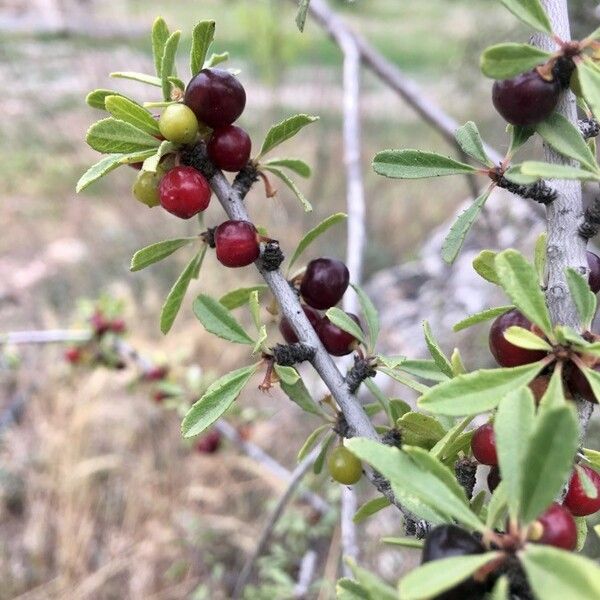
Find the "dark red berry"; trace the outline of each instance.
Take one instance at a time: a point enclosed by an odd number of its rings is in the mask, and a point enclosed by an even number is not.
[[[538,361],[545,357],[548,353],[541,351],[524,349],[514,345],[504,338],[504,333],[510,326],[519,326],[530,331],[532,323],[516,309],[512,309],[496,318],[490,329],[489,336],[489,347],[492,354],[500,366],[507,367],[514,367]]]
[[[498,464],[494,432],[492,424],[486,423],[478,428],[474,433],[471,442],[471,448],[474,456],[480,463],[493,466]]]
[[[356,338],[349,333],[344,331],[332,323],[326,316],[321,321],[317,332],[320,339],[328,353],[334,356],[342,356],[352,353],[357,344]],[[346,313],[350,317],[360,326],[360,322],[357,316],[351,313]]]
[[[177,166],[166,173],[161,180],[159,186],[160,202],[164,209],[182,219],[188,219],[207,208],[210,202],[211,190],[209,184],[202,174],[192,167],[186,166]]]
[[[220,432],[216,430],[212,430],[203,436],[199,439],[196,445],[196,450],[200,453],[211,454],[216,452],[219,448],[221,441],[221,436]]]
[[[166,377],[170,368],[166,365],[162,365],[153,367],[148,370],[141,376],[144,381],[160,381],[166,378]]]
[[[257,231],[254,225],[250,222],[238,220],[231,220],[223,223],[216,228],[214,233],[214,237],[217,259],[224,265],[230,267],[242,267],[250,264],[256,260],[259,256],[260,250]]]
[[[570,480],[568,490],[564,500],[564,504],[574,516],[586,516],[594,513],[600,510],[600,474],[588,466],[584,466],[580,465],[578,468],[583,470],[596,490],[596,498],[588,496],[582,486],[580,477],[577,469],[574,470]]]
[[[100,311],[96,311],[90,318],[90,324],[96,335],[100,337],[106,333],[110,330],[110,323]]]
[[[539,518],[538,521],[542,527],[542,533],[540,538],[535,540],[539,543],[550,545],[567,550],[575,550],[577,543],[577,529],[576,524],[572,515],[567,508],[554,502]]]
[[[109,328],[113,333],[117,333],[120,334],[125,332],[126,330],[126,325],[124,320],[119,318],[120,319],[114,319],[110,321]]]
[[[246,166],[250,158],[251,150],[251,139],[245,130],[235,125],[228,125],[214,131],[207,145],[207,149],[208,155],[216,167],[223,170],[234,172],[239,171]]]
[[[282,317],[279,326],[280,331],[286,343],[291,344],[297,343],[299,340],[288,320],[284,317]],[[316,332],[317,332],[322,318],[318,311],[309,306],[303,305],[302,308],[306,316]]]
[[[571,393],[580,395],[584,399],[594,403],[598,402],[588,381],[585,376],[578,367],[573,364],[571,372],[568,377],[568,387]],[[592,368],[595,371],[600,372],[600,363]]]
[[[349,272],[345,264],[340,260],[329,258],[320,258],[311,261],[307,266],[300,288],[301,295],[308,304],[315,308],[324,310],[334,306],[340,301],[348,286],[349,282]]]
[[[501,478],[499,468],[496,466],[492,466],[488,474],[487,479],[487,483],[489,491],[493,493],[501,481]]]
[[[65,350],[64,355],[65,360],[71,364],[75,364],[79,363],[82,357],[82,353],[80,348],[76,347],[70,347]]]
[[[598,293],[600,290],[600,257],[593,252],[587,251],[587,260],[590,271],[588,278],[589,286],[593,293]]]
[[[534,125],[544,120],[555,110],[560,94],[560,84],[554,79],[548,82],[534,69],[510,79],[495,82],[492,91],[492,98],[495,108],[505,120],[514,125],[523,126],[529,126]]]
[[[165,392],[159,390],[154,392],[152,396],[153,400],[157,403],[161,403],[166,399],[170,397],[170,395]]]
[[[227,71],[219,69],[208,68],[202,70],[189,82],[185,91],[184,102],[195,113],[198,120],[214,129],[230,125],[242,114],[246,101],[246,94],[244,88],[235,76]]]

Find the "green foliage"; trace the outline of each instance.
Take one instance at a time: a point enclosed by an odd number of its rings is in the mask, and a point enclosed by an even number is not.
[[[484,75],[493,79],[507,79],[534,68],[549,59],[550,53],[535,47],[528,44],[508,43],[504,43],[489,47],[484,51],[481,57],[480,66]]]
[[[216,26],[215,21],[209,20],[197,23],[192,32],[192,43],[190,57],[190,70],[193,77],[204,67],[208,51],[213,41]]]
[[[332,323],[344,331],[350,333],[355,338],[364,344],[366,343],[362,329],[357,325],[355,321],[348,316],[344,311],[336,307],[333,307],[327,310],[326,315]]]
[[[254,341],[237,321],[227,308],[211,297],[201,293],[195,300],[193,304],[193,310],[195,315],[207,331],[223,339],[236,343],[253,345]]]
[[[287,118],[270,128],[264,140],[260,151],[256,158],[258,160],[267,153],[279,145],[296,135],[304,127],[318,120],[320,117],[303,114],[298,114]]]
[[[540,0],[501,0],[502,4],[524,23],[537,30],[548,34],[552,34],[552,28],[549,20]]]
[[[514,308],[513,304],[512,305],[504,306],[492,308],[474,314],[460,321],[453,326],[453,330],[456,332],[463,330],[472,326],[495,318],[505,313]]]
[[[284,183],[293,193],[302,205],[305,212],[311,212],[313,209],[311,204],[296,184],[284,171],[277,167],[270,165],[263,165],[263,169],[273,173],[284,182]]]
[[[141,270],[149,266],[166,258],[172,254],[177,250],[195,241],[198,238],[192,237],[180,238],[161,241],[153,244],[137,251],[132,258],[130,268],[132,272]]]
[[[585,277],[571,267],[566,270],[566,277],[570,293],[576,306],[583,329],[588,330],[591,328],[591,324],[596,312],[597,304],[597,299],[595,294],[590,290],[589,285]]]
[[[418,150],[407,149],[403,150],[387,150],[377,153],[373,161],[373,167],[376,173],[390,178],[407,179],[413,179],[446,176],[460,174],[470,174],[476,171],[474,167],[439,154]]]
[[[463,151],[469,156],[478,162],[489,167],[494,167],[493,163],[487,155],[478,129],[475,123],[471,121],[469,121],[459,128],[455,134],[456,139]]]
[[[160,143],[156,138],[129,123],[111,117],[101,120],[92,125],[88,130],[86,137],[87,143],[95,150],[102,153],[133,153],[159,147]]]
[[[368,501],[357,510],[353,518],[353,522],[358,525],[369,517],[375,514],[381,510],[391,505],[390,501],[386,497],[381,496]]]

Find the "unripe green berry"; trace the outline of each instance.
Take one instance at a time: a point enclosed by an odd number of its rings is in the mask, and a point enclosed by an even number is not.
[[[139,173],[132,187],[132,192],[135,198],[140,202],[151,208],[160,205],[159,187],[158,187],[163,174],[162,172],[157,172],[155,173],[141,170]]]
[[[333,450],[328,457],[327,464],[329,473],[333,479],[342,484],[349,485],[357,483],[360,479],[362,475],[362,465],[360,460],[344,446],[340,445]]]
[[[198,133],[198,122],[196,117],[192,110],[183,104],[171,104],[166,107],[159,120],[159,128],[160,132],[165,139],[178,144],[189,144],[195,141]]]

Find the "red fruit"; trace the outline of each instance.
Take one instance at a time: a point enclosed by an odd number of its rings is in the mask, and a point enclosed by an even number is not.
[[[228,125],[214,131],[210,140],[207,145],[207,149],[208,155],[216,167],[223,170],[234,172],[239,171],[246,166],[250,158],[251,150],[251,139],[245,130],[235,125]]]
[[[474,456],[480,463],[493,466],[498,464],[494,432],[492,424],[486,423],[478,428],[475,432],[471,440],[471,448]]]
[[[518,326],[530,330],[532,323],[515,308],[495,318],[489,333],[489,347],[492,354],[500,366],[505,367],[513,367],[535,362],[545,357],[548,353],[541,351],[524,349],[514,345],[507,341],[504,337],[504,333],[510,326]]]
[[[589,286],[593,293],[598,293],[600,290],[600,257],[593,252],[587,251],[587,260],[590,271],[588,278]]]
[[[110,323],[100,311],[96,311],[90,318],[90,324],[94,332],[98,336],[102,336],[110,330]]]
[[[351,353],[357,347],[357,341],[355,337],[336,326],[325,316],[321,321],[317,332],[320,339],[328,353],[334,356],[343,356]],[[360,322],[357,316],[351,313],[345,313],[350,317],[360,326]]]
[[[280,331],[286,343],[290,344],[297,343],[299,340],[288,320],[284,317],[282,317],[279,326]],[[317,332],[322,318],[318,311],[309,306],[303,305],[302,308],[306,316],[316,332]]]
[[[595,396],[589,383],[583,373],[574,364],[568,379],[568,387],[572,394],[578,394],[582,397],[590,402],[597,403],[598,401]],[[599,364],[591,368],[595,371],[600,372],[600,364]]]
[[[538,521],[542,526],[543,530],[540,538],[536,540],[538,543],[550,545],[567,550],[575,550],[577,543],[577,528],[573,517],[567,508],[559,504],[554,503],[539,517]]]
[[[162,380],[168,375],[169,368],[166,364],[161,366],[157,366],[153,367],[144,373],[142,377],[145,381],[158,381]]]
[[[114,332],[115,333],[124,333],[126,329],[126,325],[123,319],[114,319],[110,322],[109,327],[110,331]]]
[[[154,392],[152,396],[153,400],[157,403],[161,403],[166,399],[170,397],[168,393],[159,390]]]
[[[542,121],[552,113],[557,105],[560,94],[560,85],[555,79],[547,81],[534,69],[510,79],[495,82],[492,89],[492,100],[496,109],[505,120],[514,125],[523,126],[529,126],[534,125]]]
[[[195,113],[198,120],[214,129],[230,125],[242,114],[246,101],[246,94],[244,88],[235,76],[225,70],[208,68],[200,71],[189,83],[185,91],[184,102]]]
[[[199,439],[196,445],[196,450],[200,453],[204,453],[211,454],[216,452],[219,448],[221,441],[221,434],[216,430],[212,430],[203,436]]]
[[[188,219],[207,208],[210,202],[211,190],[207,180],[194,167],[184,166],[177,166],[166,173],[161,180],[159,186],[160,202],[164,209],[182,219]]]
[[[492,494],[499,484],[500,484],[501,480],[499,469],[497,466],[492,466],[488,474],[487,479],[487,484],[489,490]]]
[[[75,364],[79,363],[82,357],[81,349],[77,347],[70,347],[65,350],[64,355],[65,360],[71,364]]]
[[[574,516],[586,516],[594,513],[600,510],[600,474],[588,466],[579,465],[579,469],[583,470],[592,483],[596,490],[596,497],[594,498],[587,496],[583,488],[577,468],[574,470],[570,480],[568,490],[564,500],[564,504]]]
[[[301,295],[307,303],[315,308],[324,310],[336,305],[340,301],[348,286],[349,282],[349,272],[345,264],[340,260],[329,258],[320,258],[311,261],[307,266],[300,288]]]
[[[254,225],[250,222],[238,220],[231,220],[223,223],[217,227],[214,233],[214,237],[217,259],[224,265],[230,267],[242,267],[250,264],[256,260],[260,254],[260,249],[257,235],[257,231]]]

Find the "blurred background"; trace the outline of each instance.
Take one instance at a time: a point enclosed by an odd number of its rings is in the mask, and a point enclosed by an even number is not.
[[[129,193],[136,173],[125,166],[76,196],[75,181],[98,157],[84,142],[86,128],[101,115],[83,102],[88,90],[110,87],[144,101],[149,91],[141,84],[107,78],[110,71],[153,72],[149,31],[155,16],[163,15],[172,30],[182,29],[181,73],[186,73],[191,25],[204,18],[217,20],[215,52],[228,50],[247,92],[247,107],[240,121],[258,145],[270,125],[297,111],[320,115],[322,119],[282,147],[280,154],[300,157],[313,166],[313,178],[298,182],[315,209],[306,215],[286,188],[268,200],[258,185],[248,198],[250,212],[291,250],[304,232],[332,213],[345,210],[345,183],[341,163],[341,53],[310,19],[303,35],[294,27],[294,4],[281,0],[206,0],[188,3],[151,0],[1,0],[0,5],[0,153],[0,332],[77,327],[85,323],[85,311],[102,295],[122,301],[129,343],[158,362],[169,362],[173,379],[186,382],[191,392],[247,359],[239,349],[206,334],[192,315],[191,300],[200,290],[217,298],[228,290],[257,281],[253,270],[223,270],[208,255],[198,282],[194,281],[171,333],[163,338],[157,322],[163,300],[188,259],[184,251],[142,272],[129,273],[129,261],[134,251],[158,240],[194,234],[195,225],[137,203]],[[50,598],[136,599],[228,598],[245,557],[252,551],[262,523],[284,483],[225,441],[215,454],[201,453],[180,438],[180,403],[156,403],[148,385],[135,385],[132,370],[74,369],[64,361],[62,345],[6,347],[0,367],[0,412],[20,400],[19,422],[5,427],[0,419],[0,600]],[[527,39],[527,33],[503,7],[488,0],[423,0],[419,2],[330,0],[329,5],[422,88],[424,94],[460,122],[476,120],[485,139],[502,153],[507,147],[504,126],[489,102],[491,82],[479,74],[480,50],[495,42]],[[417,265],[423,249],[471,193],[464,178],[398,183],[376,176],[370,169],[370,159],[380,148],[413,147],[453,154],[445,141],[367,71],[363,69],[362,122],[369,237],[365,275],[384,315],[395,315],[395,298],[407,299],[406,282],[394,276],[399,265]],[[324,568],[307,598],[333,599],[340,543],[336,512],[339,489],[324,474],[306,480],[333,508],[318,520],[302,501],[290,505],[257,569],[246,598],[292,598],[299,562],[308,547],[316,550]],[[263,395],[251,384],[228,418],[246,437],[292,469],[299,446],[315,424],[277,391]],[[397,514],[385,514],[359,528],[362,562],[393,582],[417,558],[380,545],[380,535],[402,535]],[[472,368],[486,364],[485,326],[459,341]],[[345,229],[340,225],[321,239],[308,254],[344,257]],[[594,1],[571,2],[576,32],[592,30],[599,22]],[[403,338],[404,348],[385,348],[388,353],[409,352],[423,343],[390,327],[391,339]],[[214,201],[205,216],[209,226],[222,221],[221,209]],[[442,308],[447,289],[438,285],[427,303]],[[449,349],[458,342],[448,325],[440,334]],[[445,282],[461,274],[447,266],[438,276]],[[529,206],[532,228],[536,234],[543,223]],[[361,500],[373,495],[367,483],[358,485]],[[479,232],[478,248],[486,246],[485,233]]]

